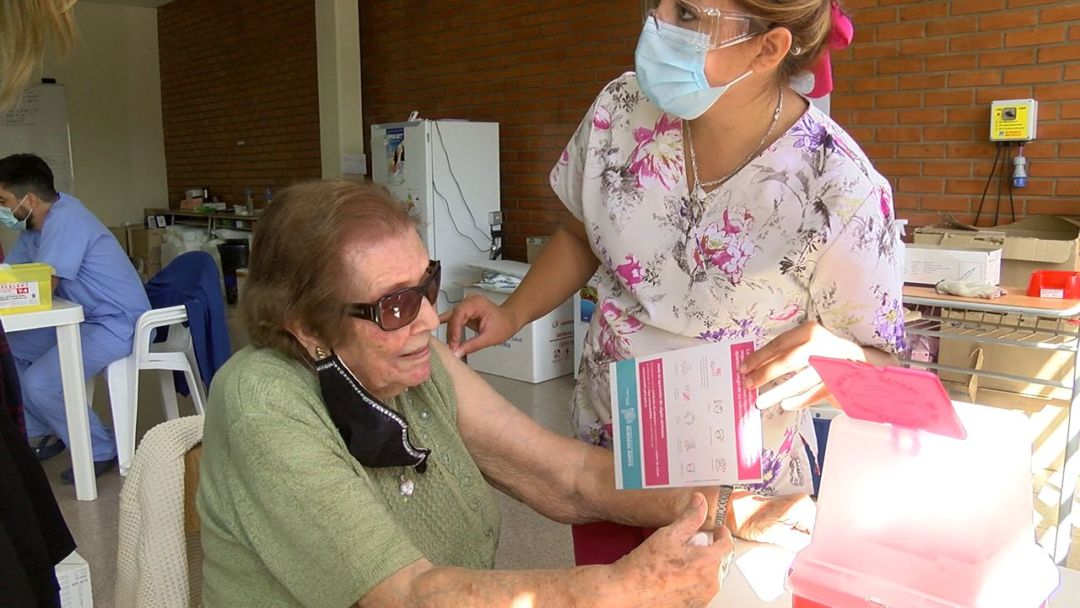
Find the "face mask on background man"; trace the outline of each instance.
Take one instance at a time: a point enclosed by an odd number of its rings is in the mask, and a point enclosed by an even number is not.
[[[27,195],[22,198],[17,206],[14,210],[0,206],[0,224],[9,229],[21,231],[26,230],[26,225],[29,213],[26,218],[20,220],[15,216],[15,212],[21,208],[29,195]]]

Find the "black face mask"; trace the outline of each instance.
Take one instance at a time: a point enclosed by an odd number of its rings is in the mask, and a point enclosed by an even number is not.
[[[426,460],[431,450],[414,446],[408,436],[408,424],[403,415],[392,410],[367,391],[335,353],[313,362],[319,378],[323,401],[331,418],[342,437],[349,451],[362,466],[374,468],[412,466],[422,474],[426,469]]]

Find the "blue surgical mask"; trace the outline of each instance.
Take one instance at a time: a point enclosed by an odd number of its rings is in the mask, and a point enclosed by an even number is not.
[[[658,19],[651,18],[646,20],[635,54],[637,79],[642,91],[664,112],[686,120],[692,120],[702,115],[734,84],[752,74],[751,69],[728,84],[714,87],[710,85],[705,74],[705,61],[710,40],[707,35],[666,23]]]
[[[0,206],[0,224],[12,230],[22,231],[26,230],[26,219],[20,220],[16,218],[14,211],[20,209],[27,199],[25,195],[20,201],[18,206],[13,210],[6,207]]]

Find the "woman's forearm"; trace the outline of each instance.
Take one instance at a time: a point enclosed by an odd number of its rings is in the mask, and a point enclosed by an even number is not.
[[[355,608],[443,608],[449,606],[467,606],[471,608],[534,606],[539,607],[625,607],[641,605],[626,595],[631,582],[618,572],[618,566],[592,566],[553,570],[475,570],[450,566],[435,566],[426,560],[419,560],[398,571],[377,585],[355,604]]]
[[[708,507],[708,514],[701,529],[712,530],[719,487],[702,487],[642,490],[615,490],[614,458],[610,450],[588,445],[588,451],[584,459],[585,465],[576,485],[575,499],[585,512],[593,519],[646,527],[659,527],[669,524],[686,506],[694,492],[704,494]]]
[[[590,566],[559,570],[497,571],[482,571],[451,567],[434,567],[416,578],[412,587],[409,600],[404,606],[411,608],[443,608],[447,606],[466,606],[478,608],[527,606],[532,607],[625,607],[638,605],[631,598],[622,596],[622,585],[615,584],[613,568],[605,566]]]
[[[509,483],[496,483],[497,487],[549,518],[564,524],[576,524],[603,521],[646,527],[660,527],[670,524],[686,506],[694,492],[702,493],[706,498],[708,509],[704,530],[711,530],[719,487],[709,487],[639,490],[617,490],[615,485],[614,458],[611,451],[568,438],[561,437],[540,449],[528,452],[530,461],[517,463],[513,458],[502,459],[498,468],[512,467],[517,473],[499,475]]]
[[[420,560],[399,571],[373,589],[361,603],[361,608],[423,608],[449,606],[492,607],[531,607],[664,608],[704,606],[719,590],[718,573],[733,555],[734,549],[730,536],[723,532],[712,544],[691,546],[689,542],[700,528],[706,514],[704,498],[695,496],[673,523],[652,535],[640,546],[613,564],[558,570],[506,571],[476,571],[455,567],[435,567],[426,560]]]

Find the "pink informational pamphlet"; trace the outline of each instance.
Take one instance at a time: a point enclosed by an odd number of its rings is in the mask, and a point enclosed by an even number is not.
[[[710,343],[655,355],[611,363],[611,384],[613,444],[616,461],[616,484],[619,489],[638,489],[688,486],[741,484],[761,481],[762,475],[762,436],[761,415],[755,406],[757,391],[747,387],[737,368],[754,349],[752,341]]]
[[[893,367],[878,367],[868,363],[811,356],[810,362],[834,396],[844,413],[851,418],[928,432],[964,440],[966,432],[944,387],[936,375],[927,371]]]

